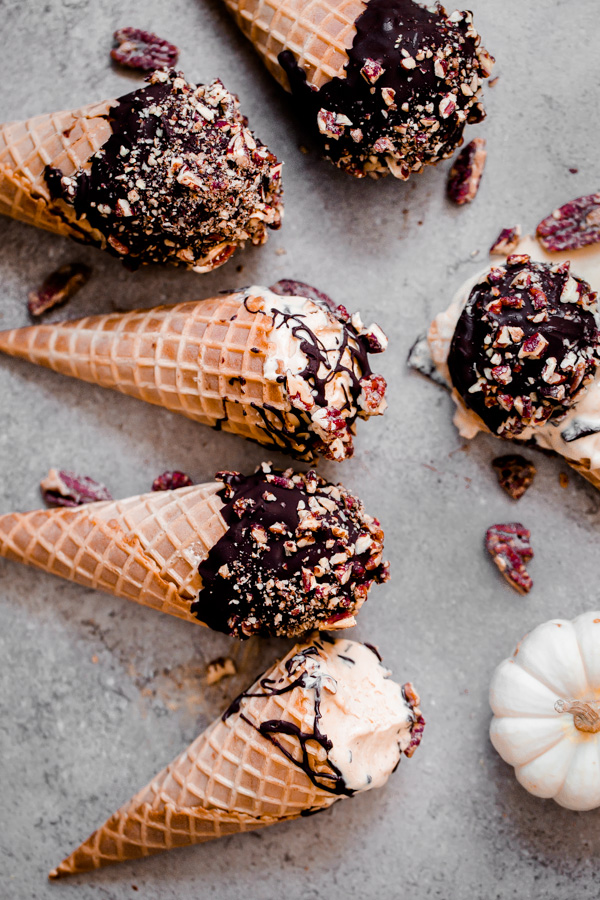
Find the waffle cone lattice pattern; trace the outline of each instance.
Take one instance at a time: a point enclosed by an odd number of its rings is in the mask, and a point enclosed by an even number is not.
[[[151,493],[123,500],[95,503],[72,509],[52,509],[0,516],[0,555],[49,572],[86,587],[99,589],[196,623],[197,619],[190,612],[190,607],[202,586],[196,567],[228,529],[220,513],[223,504],[217,493],[223,486],[216,482],[177,490]]]
[[[104,238],[83,219],[75,223],[76,213],[63,201],[52,201],[43,175],[46,165],[60,169],[66,175],[70,175],[81,167],[85,167],[91,156],[110,138],[111,128],[106,118],[114,100],[90,105],[75,111],[67,111],[38,116],[21,122],[9,123],[0,128],[0,213],[59,234],[75,237],[85,237],[102,243]]]
[[[292,51],[299,66],[306,72],[308,82],[319,88],[334,77],[343,77],[348,58],[346,51],[352,46],[356,32],[355,22],[367,5],[361,0],[275,0],[224,0],[242,31],[250,39],[271,73],[285,88],[290,89],[287,78],[276,57],[284,50]]]
[[[173,762],[115,814],[50,875],[54,877],[95,869],[113,863],[151,855],[168,849],[204,842],[222,836],[251,830],[298,817],[303,810],[323,808],[332,804],[338,797],[315,786],[308,776],[252,725],[273,719],[292,722],[306,732],[312,731],[314,716],[314,699],[312,692],[296,689],[280,696],[244,699],[241,713],[234,713],[224,722],[219,718]],[[296,652],[296,647],[266,675],[270,678],[286,677],[285,662]],[[292,737],[278,736],[283,746],[291,752],[299,753]]]
[[[244,305],[242,293],[197,302],[188,302],[174,306],[92,317],[60,324],[37,325],[0,333],[0,350],[73,377],[110,388],[181,414],[201,423],[235,433],[272,446],[275,439],[263,428],[263,421],[253,404],[262,409],[266,403],[283,413],[291,408],[282,385],[264,380],[263,371],[268,348],[267,334],[272,321],[270,316],[249,312]]]

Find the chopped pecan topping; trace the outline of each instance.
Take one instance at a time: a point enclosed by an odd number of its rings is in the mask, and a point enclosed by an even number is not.
[[[596,322],[597,298],[586,282],[572,275],[568,264],[533,263],[526,254],[510,255],[505,267],[493,267],[485,278],[473,288],[458,321],[451,344],[448,361],[452,382],[467,406],[478,414],[492,432],[510,438],[519,437],[527,428],[541,426],[550,419],[560,421],[577,400],[581,392],[591,381],[600,362],[600,335]]]
[[[215,629],[243,638],[254,634],[292,636],[314,627],[326,628],[339,619],[354,615],[363,603],[372,584],[388,578],[388,568],[382,557],[383,533],[377,521],[365,513],[361,503],[341,486],[328,483],[313,472],[302,474],[288,470],[281,475],[271,471],[269,464],[264,464],[255,475],[247,477],[234,473],[220,473],[217,477],[226,482],[220,495],[225,503],[220,512],[229,528],[199,567],[203,587],[192,609],[199,619]]]

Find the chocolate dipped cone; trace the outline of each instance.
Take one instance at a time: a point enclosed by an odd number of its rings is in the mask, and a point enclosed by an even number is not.
[[[465,123],[479,121],[485,116],[480,101],[480,86],[492,71],[493,60],[481,44],[470,12],[447,14],[442,7],[431,10],[409,0],[224,0],[244,34],[248,37],[277,81],[294,95],[295,104],[325,156],[341,168],[360,178],[368,174],[376,178],[389,173],[404,180],[427,164],[450,156],[461,142]]]
[[[182,265],[199,272],[209,271],[225,262],[247,239],[258,245],[267,239],[266,227],[278,228],[281,220],[281,165],[247,128],[237,100],[218,80],[209,85],[195,86],[173,71],[159,70],[150,77],[151,84],[123,97],[5,125],[0,128],[0,212],[30,224],[95,245],[122,258],[132,268],[148,262]]]
[[[252,476],[221,472],[215,482],[118,500],[91,503],[75,508],[41,510],[0,516],[0,556],[37,568],[89,588],[96,588],[195,623],[242,638],[255,634],[293,637],[313,628],[345,628],[351,626],[373,583],[387,580],[387,563],[382,561],[383,531],[358,500],[341,486],[329,484],[315,474],[273,473],[266,463]]]
[[[286,657],[273,666],[193,743],[52,872],[51,878],[84,872],[118,862],[130,860],[290,820],[327,807],[338,799],[363,790],[383,785],[403,754],[411,756],[420,741],[424,723],[412,685],[400,686],[391,681],[372,649],[348,640],[316,639],[294,647]]]
[[[304,297],[282,297],[264,288],[251,289],[202,301],[123,313],[115,313],[55,324],[42,324],[0,333],[0,351],[74,377],[112,389],[184,415],[194,420],[292,453],[298,458],[313,461],[321,454],[339,461],[352,455],[356,420],[384,412],[385,380],[371,374],[367,352],[384,349],[385,338],[379,329],[371,334],[343,319],[338,312]],[[313,361],[321,357],[326,364],[324,381],[314,369]],[[302,350],[311,344],[315,351],[307,355]],[[382,343],[373,346],[378,333]],[[325,349],[328,336],[332,347]],[[304,318],[306,329],[298,327]],[[293,370],[287,359],[293,356]]]

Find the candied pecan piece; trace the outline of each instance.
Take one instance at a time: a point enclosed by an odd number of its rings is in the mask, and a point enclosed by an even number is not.
[[[500,486],[507,492],[512,499],[519,500],[532,484],[536,471],[535,465],[520,455],[505,455],[495,458],[492,462],[492,466],[496,472]]]
[[[490,255],[497,255],[506,256],[514,252],[518,245],[521,237],[521,226],[517,225],[502,230],[492,245],[489,251]]]
[[[28,311],[33,316],[38,316],[52,308],[67,301],[79,291],[88,281],[92,273],[92,269],[87,265],[80,263],[71,263],[62,266],[47,277],[39,289],[30,293],[28,300]]]
[[[125,27],[114,32],[113,38],[115,45],[111,51],[111,58],[122,66],[146,72],[165,67],[170,67],[176,64],[179,54],[179,50],[176,46],[152,33],[140,29]]]
[[[485,149],[486,141],[482,138],[474,138],[459,154],[452,165],[449,175],[447,187],[448,198],[458,205],[462,205],[472,201],[475,197],[478,191],[485,164],[487,153]]]
[[[166,471],[157,477],[152,484],[152,491],[163,491],[176,489],[184,487],[192,486],[194,483],[188,475],[179,471]]]
[[[44,500],[49,505],[54,506],[75,507],[84,504],[114,499],[104,485],[87,476],[81,476],[69,471],[51,469],[48,474],[40,483],[40,487]]]
[[[538,224],[536,234],[545,250],[550,252],[577,249],[600,241],[600,193],[595,193],[574,200],[555,210]]]
[[[486,548],[497,566],[504,577],[513,588],[522,594],[528,593],[533,586],[533,582],[527,571],[525,564],[531,560],[534,555],[530,543],[530,531],[519,523],[493,525],[487,530],[485,540]]]

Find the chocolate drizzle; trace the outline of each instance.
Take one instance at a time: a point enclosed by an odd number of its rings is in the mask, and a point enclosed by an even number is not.
[[[274,473],[264,464],[255,474],[248,477],[235,473],[219,473],[216,477],[225,483],[219,495],[226,503],[220,512],[229,528],[198,568],[204,586],[191,608],[196,617],[213,629],[244,638],[254,634],[282,636],[299,635],[314,627],[326,628],[337,620],[353,615],[363,603],[372,584],[388,580],[388,565],[382,560],[383,535],[378,522],[366,514],[360,502],[342,487],[328,483],[314,472],[295,474],[290,470],[282,474]]]
[[[101,236],[100,244],[134,268],[142,263],[172,263],[205,271],[225,262],[240,241],[260,243],[266,240],[266,227],[278,228],[281,220],[280,163],[247,128],[236,98],[217,80],[207,86],[192,85],[173,69],[154,72],[149,85],[120,98],[107,114],[113,134],[92,157],[89,164],[67,177],[60,170],[47,167],[45,175],[51,197],[73,207],[80,221],[85,219]],[[60,214],[59,203],[52,210]]]
[[[356,176],[393,174],[403,180],[426,165],[450,156],[461,142],[464,124],[483,120],[485,114],[480,102],[480,85],[491,72],[493,60],[481,45],[469,12],[447,14],[439,4],[433,12],[410,0],[368,0],[365,10],[355,21],[356,33],[342,77],[334,77],[318,88],[307,82],[306,74],[289,49],[279,53],[278,60],[287,77],[299,110],[317,139],[324,154],[338,166]]]
[[[273,437],[275,446],[283,446],[294,456],[311,462],[319,454],[331,459],[350,458],[353,453],[353,437],[357,418],[365,418],[384,412],[386,383],[382,376],[371,374],[368,352],[380,352],[386,347],[376,343],[375,335],[364,331],[359,318],[357,328],[344,306],[336,307],[328,297],[299,283],[291,282],[289,292],[286,286],[276,285],[284,295],[305,298],[324,311],[333,326],[337,325],[337,336],[330,347],[309,325],[307,311],[293,309],[282,300],[281,309],[267,310],[273,317],[272,332],[286,328],[298,342],[300,351],[306,360],[306,367],[298,373],[282,372],[276,380],[285,385],[292,411],[281,410],[272,404],[252,404],[263,420],[265,430]],[[330,339],[333,328],[327,327],[327,334]]]
[[[357,791],[348,788],[339,768],[328,758],[323,762],[317,761],[309,746],[309,742],[320,747],[327,753],[333,748],[332,741],[320,730],[321,710],[321,698],[324,685],[329,681],[335,689],[336,682],[330,675],[321,671],[318,664],[310,665],[311,659],[322,657],[316,644],[302,650],[286,661],[285,666],[290,682],[281,687],[276,686],[281,682],[264,676],[257,683],[263,691],[242,693],[230,706],[222,716],[224,722],[233,714],[240,712],[241,718],[274,744],[286,757],[303,771],[315,786],[336,795],[352,796]],[[298,688],[314,691],[314,714],[312,731],[304,732],[294,723],[280,719],[261,721],[258,725],[253,722],[240,711],[244,699],[258,697],[281,696]],[[299,756],[294,755],[277,737],[279,735],[293,736],[298,742]],[[310,765],[312,761],[318,762],[319,770]]]
[[[486,277],[473,288],[457,324],[449,351],[448,364],[453,385],[469,408],[478,414],[491,431],[506,437],[519,437],[527,427],[543,425],[547,421],[559,422],[576,402],[600,364],[600,336],[597,323],[598,311],[596,297],[586,282],[570,274],[570,264],[533,263],[527,255],[515,255],[508,258],[506,266],[492,268]]]

